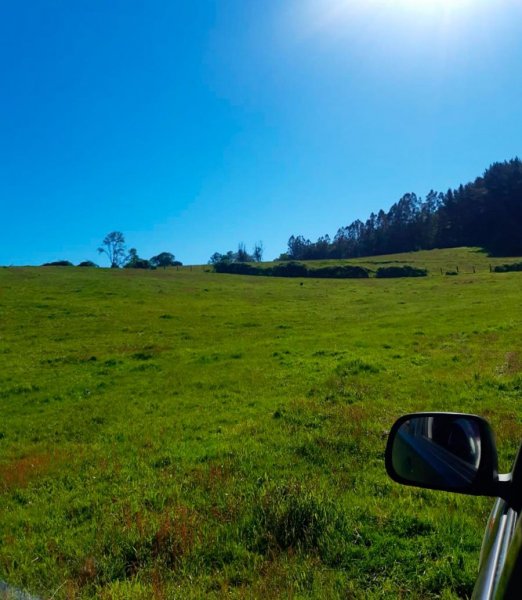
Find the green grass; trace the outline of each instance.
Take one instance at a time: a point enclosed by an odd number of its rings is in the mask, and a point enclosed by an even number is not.
[[[431,251],[426,250],[390,255],[375,256],[353,259],[345,259],[333,261],[329,260],[316,260],[306,262],[311,269],[336,264],[351,264],[366,267],[373,271],[381,267],[401,265],[409,265],[420,268],[428,269],[432,276],[446,275],[447,272],[456,272],[462,274],[485,273],[497,265],[509,264],[520,261],[517,257],[490,257],[481,248],[470,248],[464,247]],[[273,263],[265,263],[272,265]]]
[[[488,266],[508,262],[464,249],[372,258],[371,264],[393,260],[431,269],[428,278],[396,280],[304,280],[218,275],[202,269],[142,271],[59,268],[0,268],[0,579],[46,597],[63,598],[337,598],[457,598],[471,595],[483,531],[492,500],[399,487],[385,476],[383,460],[386,433],[397,416],[412,410],[447,410],[473,412],[486,416],[496,431],[502,470],[508,470],[520,440],[522,411],[521,273],[490,274]],[[459,277],[440,276],[440,271],[461,264]],[[351,261],[370,266],[370,260]]]

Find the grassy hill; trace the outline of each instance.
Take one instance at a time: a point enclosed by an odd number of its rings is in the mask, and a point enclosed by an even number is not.
[[[359,258],[301,261],[311,268],[323,266],[350,264],[367,267],[373,270],[381,266],[398,265],[410,265],[415,267],[428,269],[431,275],[440,275],[440,271],[454,270],[458,267],[459,271],[473,273],[473,269],[477,272],[488,272],[497,265],[508,264],[520,261],[518,257],[491,257],[480,248],[463,247],[459,248],[428,250]],[[270,266],[277,263],[264,263]]]
[[[501,470],[507,470],[520,442],[522,385],[521,313],[522,273],[490,274],[488,265],[506,262],[465,248],[347,261],[369,266],[394,260],[430,269],[429,278],[396,280],[299,280],[214,274],[204,269],[142,271],[69,268],[0,268],[0,579],[46,597],[73,598],[330,597],[380,598],[396,596],[457,598],[471,593],[483,529],[492,501],[401,487],[386,478],[383,461],[386,433],[396,417],[409,410],[447,410],[475,412],[489,418],[497,434]],[[441,277],[439,273],[459,265],[459,277]]]

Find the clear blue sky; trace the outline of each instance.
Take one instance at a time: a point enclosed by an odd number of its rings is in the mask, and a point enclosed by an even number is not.
[[[267,260],[284,251],[290,234],[302,234],[313,239],[392,204],[410,190],[424,196],[431,188],[443,191],[478,176],[490,163],[522,155],[522,2],[513,0],[149,0],[28,0],[24,2],[3,2],[0,11],[0,191],[1,213],[0,265],[21,265],[61,259],[106,261],[95,252],[106,232],[119,229],[144,258],[165,250],[188,264],[205,263],[212,253],[263,240]]]

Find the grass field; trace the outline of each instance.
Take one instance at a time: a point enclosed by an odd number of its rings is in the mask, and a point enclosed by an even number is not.
[[[396,417],[410,410],[445,410],[474,412],[489,418],[497,435],[501,470],[508,470],[521,437],[522,363],[522,273],[489,274],[489,266],[509,261],[490,258],[474,250],[458,249],[350,262],[367,265],[395,261],[430,268],[430,277],[417,279],[315,280],[284,279],[213,274],[203,269],[141,271],[69,268],[3,268],[0,278],[0,579],[46,598],[146,599],[151,598],[457,598],[471,595],[483,531],[492,500],[401,487],[386,478],[383,459],[386,434]],[[459,265],[458,277],[439,274]]]

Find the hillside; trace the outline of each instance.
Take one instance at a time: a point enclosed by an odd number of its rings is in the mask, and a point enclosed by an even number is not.
[[[522,226],[522,160],[515,158],[508,161],[494,163],[473,181],[443,193],[432,190],[423,198],[413,193],[406,193],[386,211],[381,208],[377,213],[371,213],[365,222],[358,220],[339,228],[333,239],[326,235],[313,242],[300,235],[289,237],[287,252],[281,255],[280,259],[301,260],[336,258],[348,258],[438,248],[450,248],[462,246],[475,246],[485,248],[491,255],[508,256],[522,253],[522,240],[520,233]]]
[[[520,263],[518,257],[490,257],[482,248],[458,248],[429,250],[349,259],[331,259],[300,261],[278,261],[262,263],[225,262],[212,265],[212,269],[218,273],[250,275],[264,275],[294,277],[348,278],[359,278],[361,269],[366,277],[379,277],[381,271],[395,267],[419,271],[422,275],[436,277],[451,275],[463,275],[471,273],[482,273],[493,272],[497,268]]]
[[[390,597],[455,598],[470,595],[490,500],[402,488],[385,477],[383,455],[386,433],[397,416],[411,410],[473,411],[490,419],[498,438],[501,471],[507,468],[517,449],[521,428],[522,343],[520,339],[522,290],[520,273],[490,274],[488,257],[470,248],[361,259],[361,265],[397,260],[430,268],[429,277],[412,280],[297,280],[221,275],[204,269],[128,270],[61,268],[0,268],[2,339],[0,354],[0,579],[46,597],[132,599],[172,597],[195,598],[247,597],[374,598]],[[457,278],[436,273],[460,265]]]

